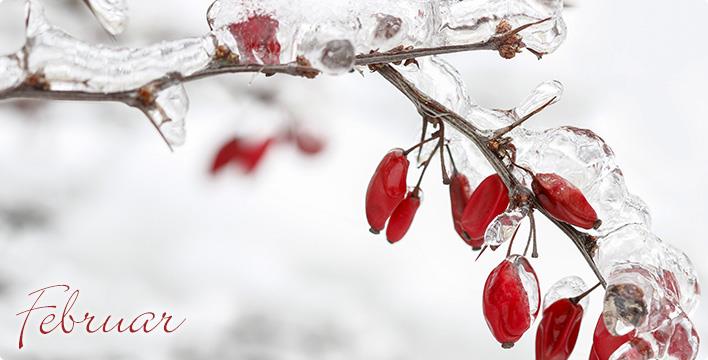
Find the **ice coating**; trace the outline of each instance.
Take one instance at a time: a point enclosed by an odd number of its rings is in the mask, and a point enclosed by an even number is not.
[[[577,276],[568,276],[559,280],[548,289],[544,297],[543,306],[544,310],[552,304],[560,299],[577,297],[589,289],[583,279]],[[590,298],[586,297],[578,302],[585,310],[587,308]]]
[[[602,221],[602,225],[597,231],[601,236],[626,225],[636,223],[650,226],[651,221],[647,207],[641,200],[628,191],[621,171],[615,161],[614,154],[604,140],[590,130],[566,126],[539,132],[522,129],[515,130],[512,135],[518,150],[517,159],[521,164],[538,173],[556,173],[565,178],[581,190]]]
[[[43,9],[37,1],[31,0],[27,4],[27,42],[25,48],[28,54],[27,65],[29,73],[42,74],[49,84],[52,90],[67,91],[108,92],[131,90],[172,73],[177,73],[187,76],[205,68],[211,61],[214,51],[214,42],[211,35],[200,38],[194,38],[162,43],[142,48],[121,48],[89,44],[76,39],[48,23],[45,18]]]
[[[189,108],[189,101],[183,85],[179,84],[168,87],[158,92],[154,103],[146,112],[149,118],[158,129],[165,140],[171,146],[178,146],[183,144],[186,136],[185,125],[185,118]]]
[[[275,0],[216,0],[210,7],[207,13],[208,22],[212,29],[217,29],[241,22],[254,15],[267,15],[277,20],[281,26],[277,36],[283,47],[280,59],[282,63],[295,61],[298,56],[303,56],[314,66],[328,73],[337,74],[350,70],[353,64],[337,60],[337,66],[330,66],[321,59],[331,52],[333,41],[346,59],[355,54],[364,54],[374,51],[385,51],[399,47],[432,47],[473,43],[487,40],[496,34],[496,28],[500,21],[505,20],[516,27],[549,18],[546,22],[525,30],[521,34],[527,46],[541,53],[553,52],[565,38],[565,26],[561,17],[562,1],[534,0],[476,0],[456,1],[410,0],[391,2],[368,0],[353,2],[341,0],[329,1],[326,6],[315,0],[291,2]]]
[[[21,55],[13,55],[0,57],[0,93],[4,90],[12,88],[18,85],[24,81],[26,74],[21,65]]]
[[[548,104],[548,105],[560,102],[564,89],[563,85],[558,81],[554,80],[544,82],[538,85],[521,104],[514,109],[514,114],[517,119],[519,119],[531,114],[538,109],[539,109]]]
[[[541,53],[549,53],[558,48],[565,38],[566,34],[566,27],[561,15],[563,7],[563,0],[467,0],[463,1],[446,1],[447,6],[441,6],[441,31],[440,36],[445,44],[458,44],[482,41],[495,34],[497,25],[502,20],[506,20],[514,27],[547,19],[548,21],[521,32],[525,44],[530,48]]]
[[[336,61],[337,66],[329,66],[327,60],[321,60],[336,49],[346,58],[379,49],[383,51],[399,46],[425,46],[431,44],[432,35],[436,30],[437,10],[437,2],[425,1],[380,2],[371,0],[367,1],[351,2],[340,0],[330,1],[324,7],[322,2],[314,0],[287,2],[275,0],[247,1],[235,0],[217,0],[210,7],[207,13],[208,22],[212,29],[219,29],[234,23],[244,22],[249,16],[266,14],[281,23],[277,37],[283,48],[280,59],[281,63],[294,62],[298,56],[303,56],[314,66],[326,72],[335,74],[345,72],[353,68],[353,62]]]
[[[529,309],[532,323],[538,314],[540,302],[540,293],[538,280],[529,263],[525,257],[517,255],[512,255],[506,260],[512,262],[518,274],[523,287],[528,297]]]
[[[698,334],[692,322],[685,313],[680,313],[652,332],[645,333],[638,335],[631,341],[618,348],[609,359],[616,360],[627,360],[643,358],[678,360],[689,360],[697,358],[700,341]]]
[[[528,216],[528,208],[522,207],[507,209],[505,212],[497,216],[489,225],[486,230],[484,237],[485,244],[486,246],[497,247],[510,240],[516,233],[521,223]]]
[[[676,316],[678,308],[688,314],[692,314],[697,305],[700,293],[696,270],[686,255],[660,239],[651,230],[651,218],[648,208],[641,199],[629,192],[626,186],[623,173],[615,161],[614,154],[604,140],[590,130],[568,127],[562,127],[539,132],[519,128],[511,134],[517,149],[517,161],[535,172],[556,173],[566,178],[580,189],[603,221],[602,226],[592,233],[597,235],[594,259],[600,271],[608,282],[604,312],[607,326],[613,333],[624,333],[636,328],[640,334],[650,332]],[[631,311],[622,313],[622,306]],[[644,312],[644,318],[634,311]]]
[[[658,283],[668,295],[673,298],[682,308],[689,315],[693,313],[698,305],[700,294],[700,289],[697,272],[690,260],[685,254],[671,245],[664,242],[643,226],[637,224],[626,226],[598,240],[598,246],[594,258],[600,270],[605,276],[609,276],[619,267],[627,265],[633,265],[655,270]]]
[[[128,22],[128,6],[126,0],[83,0],[91,10],[103,28],[112,35],[120,35],[125,29]]]

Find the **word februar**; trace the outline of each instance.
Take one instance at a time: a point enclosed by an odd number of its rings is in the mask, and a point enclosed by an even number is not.
[[[70,313],[77,301],[80,291],[75,289],[68,298],[61,314],[56,313],[57,305],[38,305],[45,293],[50,290],[63,290],[67,294],[71,288],[67,285],[53,285],[32,292],[27,295],[31,297],[36,295],[35,301],[29,309],[19,312],[16,316],[25,315],[19,337],[19,349],[24,348],[23,337],[31,314],[36,313],[43,310],[45,316],[38,326],[39,332],[43,335],[49,334],[58,329],[65,334],[71,333],[77,325],[81,325],[81,330],[85,329],[86,333],[109,333],[115,331],[119,333],[127,332],[132,333],[149,333],[161,327],[160,331],[167,333],[172,333],[182,326],[187,319],[184,319],[174,327],[170,327],[170,322],[173,317],[164,311],[159,319],[154,312],[145,312],[131,319],[119,318],[112,320],[110,314],[101,321],[87,311],[81,320]]]

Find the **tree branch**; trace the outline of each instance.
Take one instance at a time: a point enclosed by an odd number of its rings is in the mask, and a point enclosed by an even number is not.
[[[512,28],[503,20],[499,25],[497,34],[487,40],[475,43],[424,48],[410,48],[398,47],[385,52],[375,52],[357,55],[354,62],[354,66],[366,66],[378,64],[396,63],[414,59],[418,57],[482,50],[499,51],[502,56],[509,58],[515,56],[518,50],[525,47],[518,33],[530,27],[548,21],[550,18]],[[301,58],[294,62],[283,64],[270,65],[256,64],[244,64],[239,62],[237,56],[234,61],[228,57],[229,53],[227,49],[219,47],[212,61],[203,69],[192,74],[181,77],[181,81],[188,82],[222,74],[235,73],[262,73],[268,76],[279,74],[312,78],[320,74],[320,70],[312,67],[307,59]],[[114,92],[66,91],[50,89],[52,84],[31,82],[30,78],[42,75],[33,74],[26,70],[29,74],[25,82],[15,87],[0,92],[0,100],[16,98],[23,98],[56,100],[124,102],[134,97],[130,93],[137,93],[142,87]],[[153,79],[150,83],[158,84],[164,79]],[[165,77],[165,81],[171,80]]]
[[[590,254],[591,247],[594,242],[590,236],[579,231],[570,225],[555,219],[543,208],[533,194],[524,186],[518,180],[505,165],[502,160],[488,145],[490,139],[482,134],[482,132],[471,123],[422,92],[390,65],[376,65],[371,67],[380,74],[407,97],[416,107],[421,116],[439,119],[454,127],[475,144],[502,179],[510,191],[512,197],[519,195],[525,196],[535,209],[544,215],[571,239],[578,249],[601,283],[606,287],[606,282],[596,265]]]

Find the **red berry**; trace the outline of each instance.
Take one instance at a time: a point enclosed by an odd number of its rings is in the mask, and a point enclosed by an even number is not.
[[[486,281],[483,294],[483,310],[486,321],[496,340],[500,342],[504,348],[511,348],[529,328],[540,307],[540,290],[535,272],[525,257],[514,254],[506,259],[492,271]]]
[[[465,239],[464,232],[461,222],[463,217],[464,210],[470,198],[472,193],[468,178],[464,174],[454,171],[450,179],[451,181],[449,186],[450,200],[452,212],[452,216],[455,230],[463,240]]]
[[[599,227],[601,223],[598,219],[597,214],[580,190],[564,178],[556,174],[548,173],[550,174],[535,174],[532,184],[532,188],[536,196],[542,207],[546,209],[554,218],[572,225],[587,229],[595,228]]]
[[[269,138],[256,142],[246,141],[240,138],[234,138],[224,143],[215,157],[211,170],[211,174],[216,174],[226,165],[230,163],[241,166],[246,173],[250,173],[254,171],[260,163],[266,152],[274,142],[274,138]]]
[[[393,149],[385,155],[379,164],[368,186],[366,196],[366,214],[368,222],[371,228],[371,232],[377,234],[385,227],[385,223],[399,204],[404,198],[407,192],[406,181],[409,164],[408,160],[402,149]]]
[[[310,155],[314,155],[319,153],[323,150],[325,145],[324,140],[311,134],[311,133],[297,131],[294,136],[295,143],[297,147],[303,154]]]
[[[603,315],[601,314],[598,320],[594,333],[593,344],[591,350],[590,360],[609,360],[612,354],[621,346],[628,342],[634,337],[635,331],[631,331],[630,333],[620,336],[613,336],[607,329],[604,322]]]
[[[238,158],[238,162],[242,167],[246,173],[250,173],[254,171],[261,162],[265,154],[275,140],[272,138],[266,138],[268,139],[253,143],[246,142],[241,144],[240,152]]]
[[[235,138],[228,141],[224,144],[222,146],[217,153],[212,164],[211,171],[213,175],[217,174],[222,168],[232,161],[233,161],[239,151],[239,144],[240,142],[238,138]]]
[[[415,192],[410,192],[402,202],[395,208],[389,220],[386,231],[387,240],[392,244],[402,239],[409,229],[421,202],[419,195]]]
[[[583,315],[583,310],[582,306],[569,299],[560,299],[552,304],[542,312],[542,319],[538,327],[536,338],[536,360],[567,360],[575,347]]]
[[[264,64],[279,64],[281,46],[277,38],[277,33],[280,23],[269,15],[252,15],[246,21],[229,25],[229,29],[231,33],[237,41],[241,55],[246,57],[249,62],[256,63],[260,60]]]
[[[464,210],[462,217],[461,224],[465,237],[467,243],[475,249],[481,248],[484,243],[484,235],[488,226],[494,218],[503,212],[509,204],[508,189],[498,174],[494,174],[482,181],[472,194]]]

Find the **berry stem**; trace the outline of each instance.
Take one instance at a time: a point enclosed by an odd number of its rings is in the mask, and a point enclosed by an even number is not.
[[[449,144],[445,144],[445,147],[449,156],[450,161],[454,172],[458,172],[458,170],[455,163],[454,158],[452,154],[450,149]]]
[[[440,136],[441,142],[438,146],[439,150],[441,164],[441,168],[443,183],[444,185],[448,185],[452,182],[448,174],[447,169],[445,163],[444,155],[444,151],[442,150],[442,146],[446,146],[445,141],[445,131],[444,124],[440,121]]]
[[[532,239],[533,245],[532,254],[532,258],[537,258],[539,257],[537,245],[537,233],[535,219],[533,212],[533,209],[529,214],[530,224],[531,230],[533,237],[533,241]]]
[[[422,148],[422,146],[434,140],[439,138],[439,134],[438,136],[436,132],[429,138],[420,142],[412,147],[408,149],[403,151],[404,156],[408,156],[410,152],[411,152],[418,148]]]
[[[597,288],[603,284],[599,282],[591,288],[587,290],[583,293],[575,297],[568,299],[572,302],[576,304],[577,304],[584,298],[594,291]]]
[[[422,119],[423,122],[420,141],[423,142],[427,133],[428,120],[424,117]],[[422,153],[422,147],[419,147],[416,159],[417,162],[420,162]]]
[[[419,178],[418,181],[415,186],[413,192],[413,196],[418,196],[418,194],[424,175],[437,151],[441,146],[442,142],[442,138],[440,138],[440,140],[436,146],[433,150],[428,158],[425,162]]]

